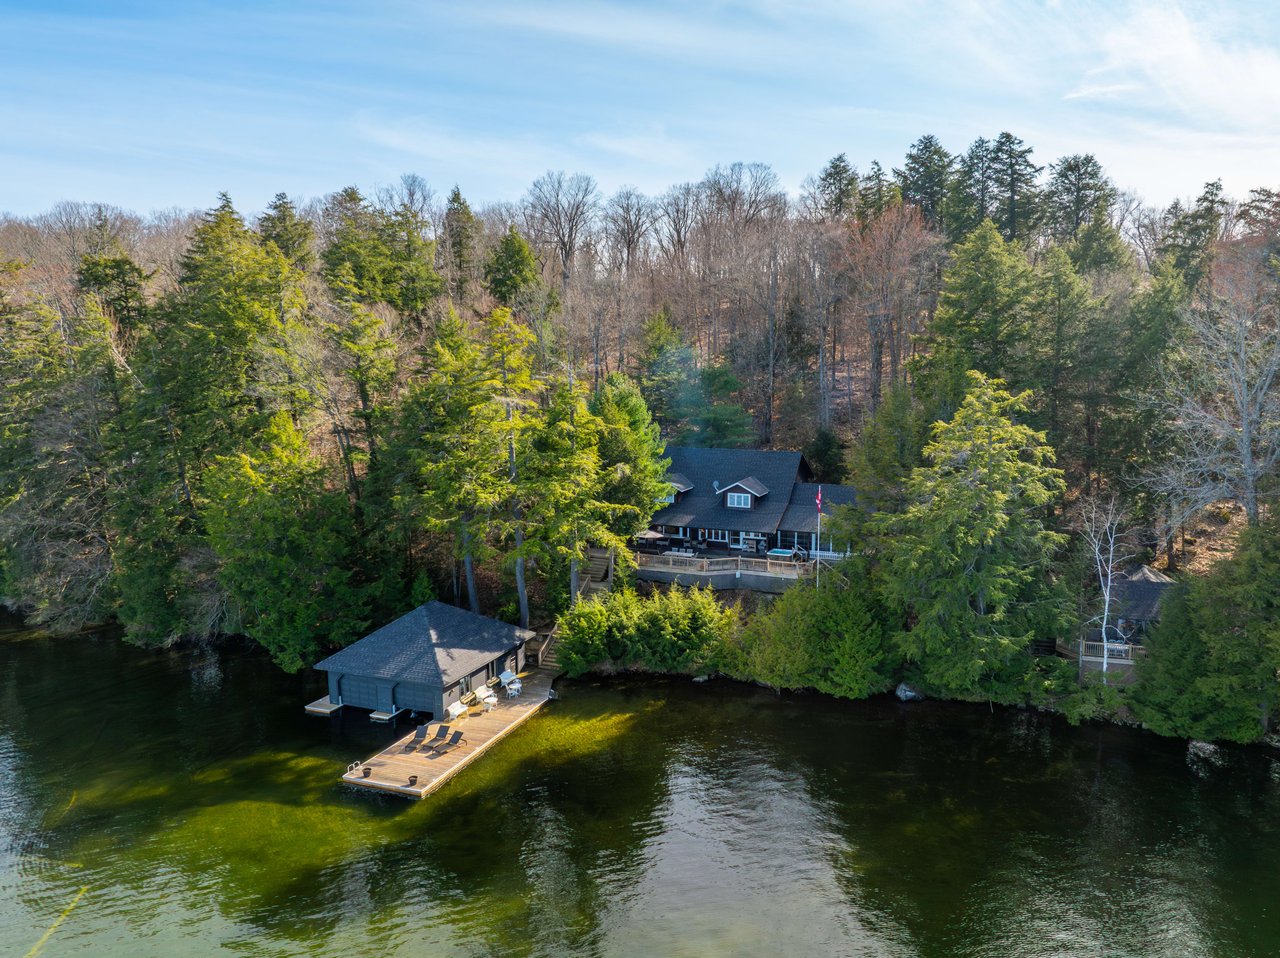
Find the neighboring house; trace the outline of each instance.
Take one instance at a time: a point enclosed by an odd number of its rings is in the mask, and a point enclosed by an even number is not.
[[[1149,630],[1159,620],[1161,605],[1165,597],[1175,585],[1175,580],[1153,568],[1143,565],[1132,570],[1113,583],[1113,617],[1116,630],[1125,640],[1135,644],[1142,644]]]
[[[432,600],[316,664],[315,668],[328,673],[329,697],[326,712],[345,705],[372,710],[376,720],[386,720],[403,710],[411,710],[441,718],[450,704],[505,671],[520,672],[524,665],[524,643],[535,636],[531,631]]]
[[[1159,621],[1162,603],[1175,585],[1175,580],[1153,568],[1143,565],[1129,571],[1116,574],[1113,580],[1110,615],[1105,648],[1108,667],[1123,671],[1131,670],[1134,661],[1145,653],[1147,637],[1152,627]],[[1070,658],[1078,656],[1083,667],[1088,670],[1101,669],[1104,648],[1102,630],[1094,627],[1088,631],[1078,648],[1060,647]]]
[[[668,446],[665,453],[671,460],[667,478],[675,490],[651,521],[649,541],[665,540],[674,545],[689,545],[705,552],[759,556],[773,549],[799,549],[806,555],[843,556],[843,546],[837,547],[825,527],[834,506],[853,504],[857,499],[852,487],[833,484],[821,484],[824,522],[821,543],[818,539],[818,484],[813,482],[813,470],[799,452],[703,448]]]

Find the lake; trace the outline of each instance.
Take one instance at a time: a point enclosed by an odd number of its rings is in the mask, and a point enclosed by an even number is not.
[[[1209,761],[1188,763],[1186,744],[1116,727],[1073,728],[1043,714],[941,703],[841,702],[814,695],[784,695],[721,681],[562,681],[560,698],[424,803],[350,791],[336,781],[349,762],[367,757],[398,734],[359,713],[328,719],[306,717],[301,706],[324,692],[318,675],[284,676],[253,650],[164,652],[135,649],[107,635],[53,640],[10,624],[0,637],[0,955],[95,956],[700,956],[1271,956],[1280,954],[1280,759],[1264,750],[1222,749]]]

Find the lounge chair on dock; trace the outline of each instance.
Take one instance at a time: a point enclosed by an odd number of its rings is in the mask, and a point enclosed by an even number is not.
[[[442,724],[437,729],[435,735],[430,738],[425,740],[421,745],[420,751],[429,752],[437,745],[442,744],[448,736],[450,731],[450,726]]]
[[[413,751],[427,739],[427,734],[428,725],[424,724],[417,727],[411,740],[406,743],[403,750],[407,752]]]
[[[465,744],[465,738],[460,730],[454,732],[448,740],[432,748],[432,757],[444,755]]]
[[[447,716],[450,721],[455,721],[466,715],[468,710],[468,705],[461,701],[459,702],[451,703],[446,709]]]

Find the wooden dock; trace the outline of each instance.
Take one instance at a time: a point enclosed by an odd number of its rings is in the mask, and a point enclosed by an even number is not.
[[[560,671],[554,666],[546,666],[521,674],[523,689],[519,697],[506,698],[503,689],[498,688],[499,701],[489,712],[474,706],[463,718],[450,722],[431,722],[426,734],[429,740],[441,724],[448,725],[451,731],[463,731],[465,742],[463,746],[441,756],[421,749],[405,750],[414,737],[412,731],[364,762],[354,763],[341,778],[347,784],[419,800],[425,798],[539,710],[552,696],[552,682]],[[417,780],[410,784],[413,775]]]

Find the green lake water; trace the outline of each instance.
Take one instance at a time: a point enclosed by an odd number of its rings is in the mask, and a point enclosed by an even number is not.
[[[1280,759],[1262,750],[1226,749],[1211,762],[1188,765],[1185,744],[1111,727],[1074,729],[1042,715],[936,703],[839,702],[815,696],[783,696],[725,682],[563,682],[558,700],[425,803],[353,792],[336,781],[349,762],[369,755],[397,734],[358,713],[330,720],[305,717],[301,705],[323,693],[316,676],[284,676],[255,653],[144,652],[107,637],[50,640],[12,627],[0,637],[0,955],[95,956],[772,956],[1280,956]]]

